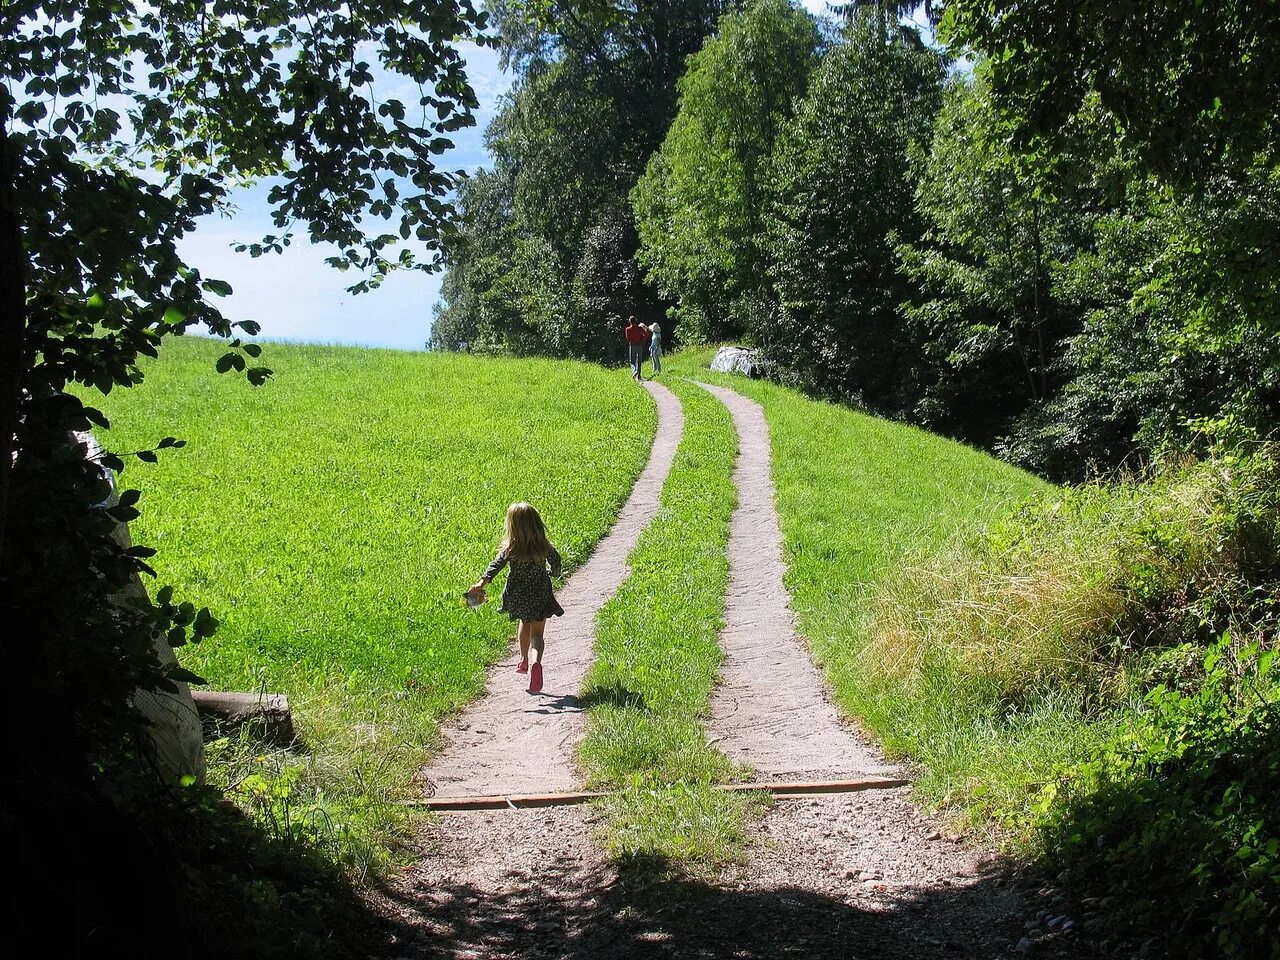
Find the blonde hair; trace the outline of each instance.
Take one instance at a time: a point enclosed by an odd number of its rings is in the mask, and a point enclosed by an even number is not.
[[[532,561],[545,560],[549,556],[551,548],[542,519],[535,508],[527,502],[512,503],[508,509],[505,520],[505,538],[502,545],[502,549],[509,559]]]

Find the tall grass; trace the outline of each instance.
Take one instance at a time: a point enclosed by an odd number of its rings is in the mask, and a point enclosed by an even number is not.
[[[714,350],[690,350],[673,357],[673,371],[732,388],[762,403],[770,429],[774,478],[787,566],[786,583],[803,632],[845,712],[861,717],[865,706],[859,695],[859,681],[865,669],[863,653],[876,617],[874,599],[886,578],[914,559],[942,550],[953,538],[970,536],[1019,503],[1051,492],[1054,488],[1028,474],[956,442],[828,403],[809,399],[789,389],[766,382],[713,374],[704,369]]]
[[[1000,817],[1021,839],[1030,839],[1032,790],[1112,736],[1125,710],[1135,708],[1152,685],[1198,663],[1200,650],[1228,631],[1240,642],[1274,643],[1277,529],[1275,461],[1263,457],[1174,465],[1151,477],[1066,490],[995,523],[980,536],[959,540],[942,552],[922,557],[885,580],[874,602],[875,617],[858,692],[872,724],[926,765],[926,788],[973,801],[973,812]],[[942,703],[977,734],[959,743],[928,730],[936,719],[933,703]]]
[[[169,344],[140,387],[111,394],[101,404],[114,426],[103,441],[117,451],[149,447],[166,434],[185,438],[188,446],[164,453],[158,465],[130,464],[121,481],[144,493],[133,537],[158,548],[159,582],[175,584],[178,596],[209,606],[223,625],[212,641],[179,651],[182,663],[218,687],[288,693],[304,749],[276,753],[237,739],[217,746],[212,777],[270,824],[288,823],[338,843],[353,873],[381,869],[401,819],[394,802],[413,792],[412,775],[433,748],[440,718],[481,693],[486,668],[510,641],[510,624],[488,608],[467,612],[459,596],[495,553],[506,505],[520,499],[536,504],[569,567],[580,562],[610,525],[646,459],[657,420],[652,404],[623,375],[585,364],[534,360],[505,361],[346,348],[267,345],[263,357],[276,376],[260,389],[212,370],[220,345],[190,338]]]

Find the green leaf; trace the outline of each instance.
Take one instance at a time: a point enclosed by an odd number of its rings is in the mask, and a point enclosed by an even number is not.
[[[213,636],[221,623],[209,612],[208,608],[201,608],[196,615],[193,625],[193,630],[197,639]]]
[[[219,297],[227,297],[232,295],[233,290],[230,284],[224,281],[215,279],[207,279],[202,281],[201,286],[205,291]]]

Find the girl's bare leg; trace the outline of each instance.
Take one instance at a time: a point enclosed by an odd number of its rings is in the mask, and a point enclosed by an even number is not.
[[[534,652],[534,663],[541,663],[543,658],[544,644],[545,620],[533,622],[528,625],[531,629],[530,645]]]
[[[542,659],[544,647],[544,633],[545,621],[534,621],[524,625],[529,631],[529,643],[533,653],[533,658],[528,668],[529,678],[528,692],[535,694],[541,692],[543,685]]]
[[[518,638],[521,660],[526,662],[529,658],[529,654],[531,641],[531,633],[532,623],[521,621],[518,633]],[[541,629],[541,622],[537,625]]]

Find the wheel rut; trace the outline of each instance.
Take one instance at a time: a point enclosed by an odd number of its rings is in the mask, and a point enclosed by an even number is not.
[[[739,504],[731,519],[728,547],[729,580],[721,641],[725,659],[711,705],[710,732],[719,739],[716,746],[732,758],[750,765],[765,779],[849,778],[859,774],[900,775],[901,771],[885,763],[873,745],[841,717],[826,693],[826,686],[796,628],[784,582],[786,568],[772,476],[769,428],[761,405],[729,389],[699,383],[728,407],[739,436],[739,452],[734,474]]]

